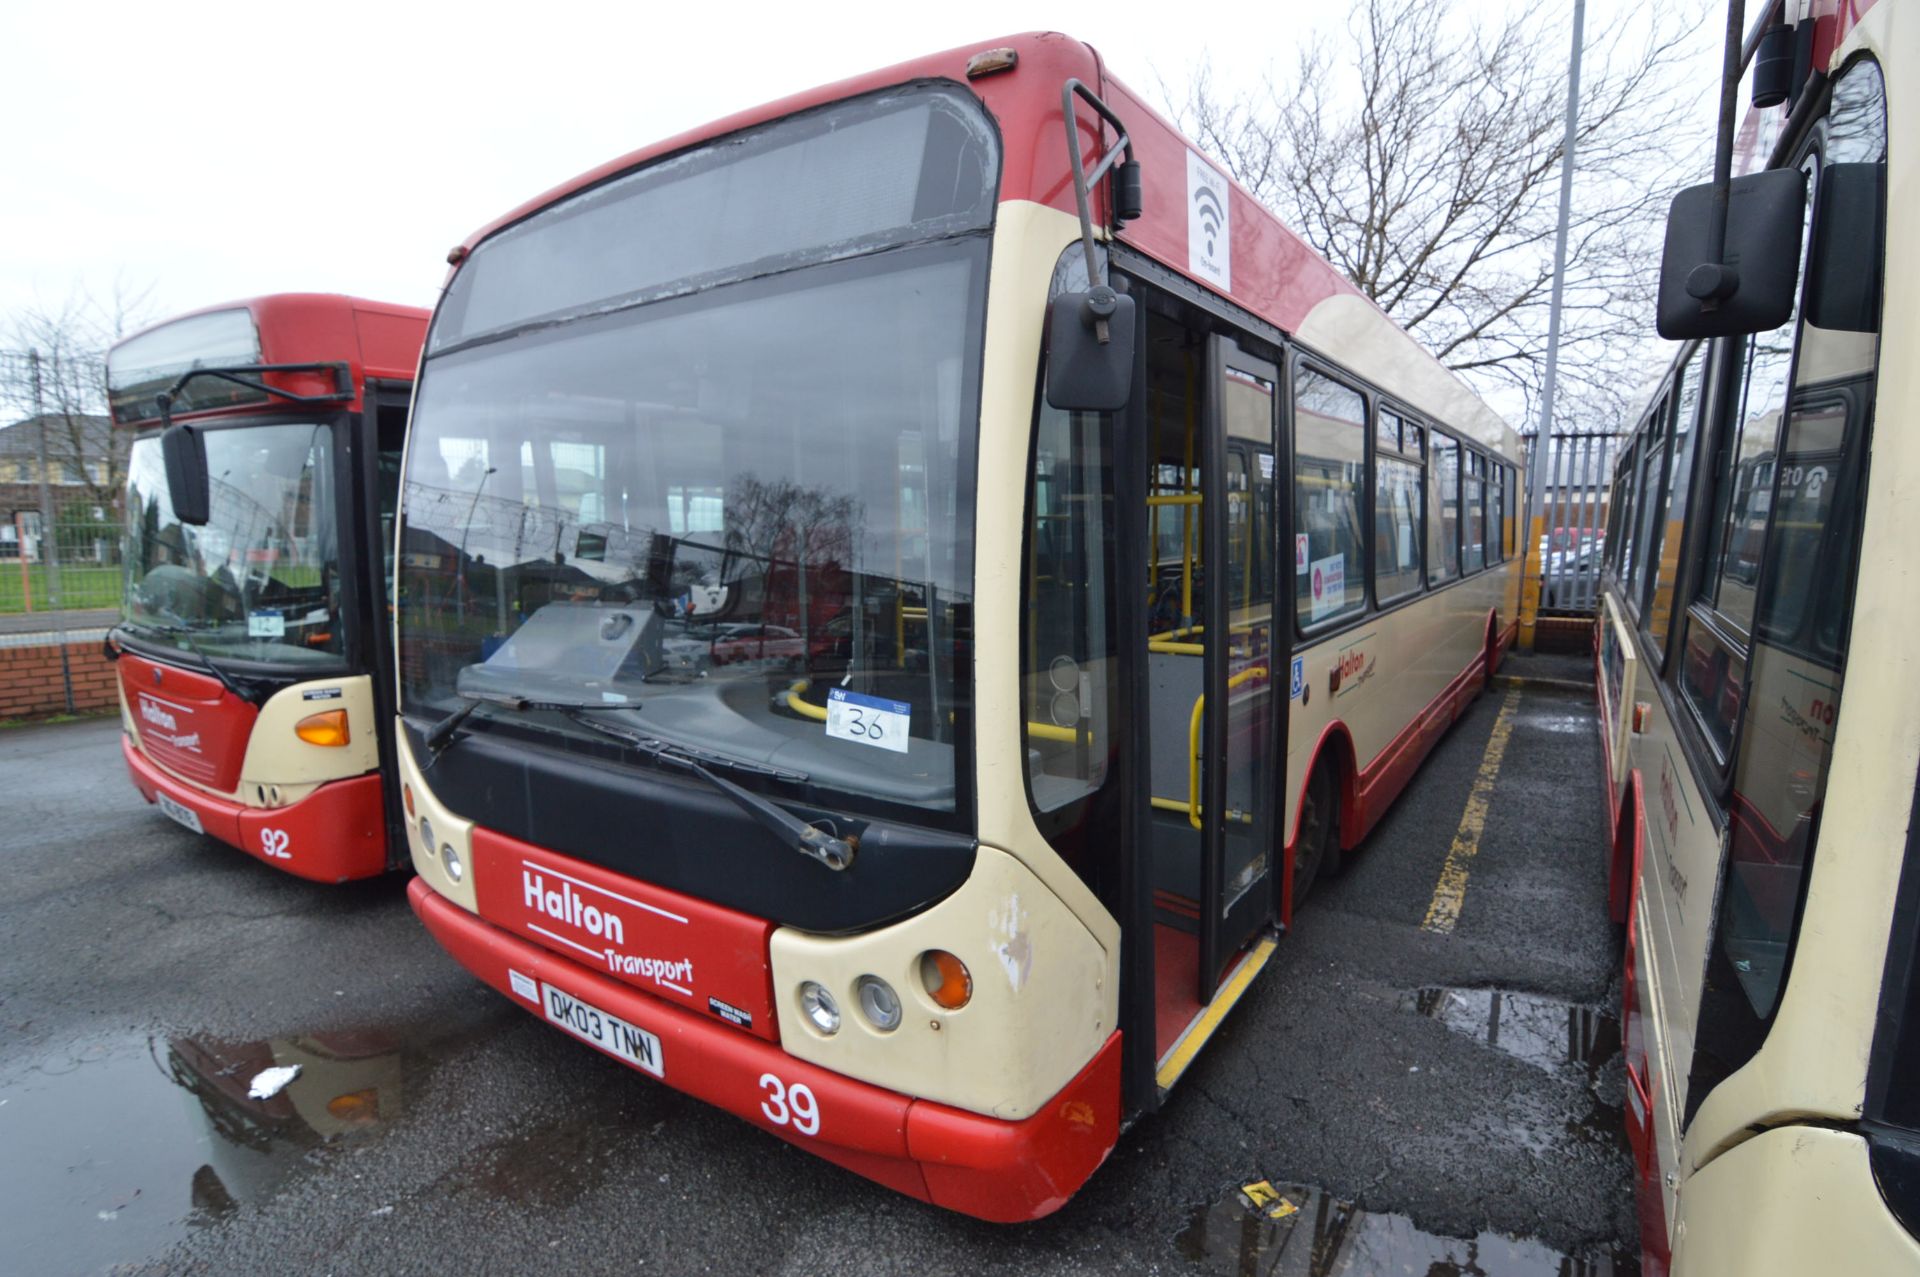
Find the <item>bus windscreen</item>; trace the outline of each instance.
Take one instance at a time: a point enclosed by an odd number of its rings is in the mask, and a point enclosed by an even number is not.
[[[994,162],[985,123],[947,89],[870,97],[790,120],[597,189],[590,213],[564,203],[515,227],[509,247],[484,242],[458,274],[436,324],[416,403],[405,480],[398,604],[405,709],[433,721],[483,697],[475,725],[610,746],[598,723],[762,766],[771,779],[837,804],[916,808],[922,820],[957,813],[957,740],[968,730],[974,445]],[[852,182],[841,203],[810,193],[798,223],[779,213],[781,185]],[[706,199],[751,211],[762,233],[688,211]],[[594,715],[503,711],[514,700],[610,709]],[[701,277],[702,287],[647,291],[663,277]]]

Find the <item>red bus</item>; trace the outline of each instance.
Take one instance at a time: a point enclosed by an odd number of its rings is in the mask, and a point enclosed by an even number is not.
[[[427,341],[401,496],[398,758],[412,822],[413,905],[442,946],[500,993],[624,1063],[898,1191],[989,1220],[1031,1220],[1058,1208],[1108,1156],[1127,1117],[1156,1109],[1268,959],[1316,879],[1353,853],[1439,736],[1483,686],[1512,632],[1517,603],[1516,434],[1375,307],[1066,36],[1035,35],[940,54],[748,112],[620,159],[528,203],[459,247]]]
[[[381,742],[392,713],[391,550],[404,427],[428,312],[340,296],[288,294],[212,307],[167,321],[117,343],[107,355],[110,402],[114,425],[133,430],[125,498],[126,578],[122,619],[109,638],[118,659],[125,761],[137,789],[173,819],[300,877],[332,883],[381,874],[405,862],[397,794],[383,778],[392,760]]]

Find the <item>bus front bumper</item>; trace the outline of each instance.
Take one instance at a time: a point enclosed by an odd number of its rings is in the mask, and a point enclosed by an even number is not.
[[[408,886],[411,905],[439,944],[474,975],[534,1014],[555,1023],[543,1004],[548,988],[657,1037],[659,1081],[731,1113],[795,1145],[906,1195],[985,1220],[1010,1223],[1041,1218],[1060,1208],[1102,1163],[1117,1141],[1120,1111],[1120,1034],[1112,1034],[1091,1062],[1036,1114],[1022,1121],[1004,1121],[890,1091],[801,1061],[766,1041],[679,1008],[518,938],[444,898],[417,877]],[[604,1052],[639,1069],[616,1051]],[[795,1102],[804,1089],[810,1102]]]
[[[373,774],[323,784],[305,798],[281,808],[252,808],[214,797],[164,771],[144,755],[125,732],[121,739],[123,757],[134,785],[149,803],[156,803],[161,795],[196,815],[205,833],[282,871],[317,882],[332,883],[375,876],[387,871],[385,820],[380,776]]]

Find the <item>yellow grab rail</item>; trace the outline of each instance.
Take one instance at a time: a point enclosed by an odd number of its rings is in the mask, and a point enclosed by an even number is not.
[[[810,686],[810,680],[803,679],[795,682],[785,691],[783,702],[786,708],[800,715],[819,722],[826,722],[828,715],[825,708],[816,706],[802,699],[802,695]]]
[[[1189,742],[1190,749],[1188,814],[1191,826],[1197,830],[1202,828],[1201,811],[1198,791],[1200,762],[1200,736],[1205,699],[1204,692],[1196,698],[1190,719]],[[1269,673],[1266,666],[1254,666],[1240,671],[1227,679],[1227,689],[1231,690],[1257,677],[1264,678]]]

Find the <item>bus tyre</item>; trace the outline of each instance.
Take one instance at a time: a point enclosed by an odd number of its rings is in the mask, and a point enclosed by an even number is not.
[[[1296,913],[1310,894],[1315,883],[1323,874],[1338,873],[1341,859],[1338,832],[1338,811],[1332,768],[1323,763],[1316,765],[1307,785],[1301,810],[1293,871],[1292,908]]]

